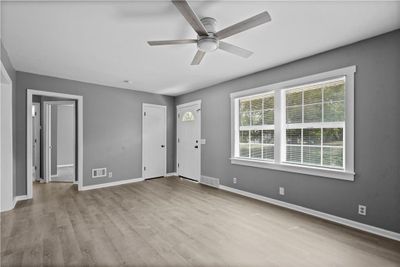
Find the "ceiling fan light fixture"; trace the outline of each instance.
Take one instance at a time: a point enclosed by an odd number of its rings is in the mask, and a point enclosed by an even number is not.
[[[209,36],[205,37],[199,37],[197,45],[198,45],[198,49],[204,52],[211,52],[216,50],[219,46],[219,41],[217,38]]]
[[[198,49],[190,65],[199,65],[207,52],[211,52],[219,49],[234,55],[244,58],[249,58],[253,53],[253,52],[223,41],[220,41],[226,38],[251,29],[271,21],[271,17],[267,11],[263,12],[244,20],[218,31],[216,30],[217,22],[213,17],[207,17],[199,18],[190,6],[187,0],[171,0],[171,1],[197,34],[197,39],[185,39],[156,41],[148,41],[149,46],[173,45],[177,45],[197,43],[197,47]]]

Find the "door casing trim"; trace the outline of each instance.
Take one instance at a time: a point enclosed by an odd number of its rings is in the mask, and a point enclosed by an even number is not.
[[[26,143],[26,169],[27,173],[26,174],[27,185],[26,192],[26,199],[33,199],[32,180],[32,118],[31,114],[32,110],[32,96],[35,95],[55,97],[63,98],[67,98],[77,100],[77,141],[77,156],[78,170],[77,174],[78,182],[78,191],[81,191],[83,186],[83,96],[53,92],[37,90],[33,89],[27,89],[27,103],[26,134],[27,138]]]

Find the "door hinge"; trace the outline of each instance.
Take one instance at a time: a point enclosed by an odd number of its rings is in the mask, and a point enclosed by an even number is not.
[[[179,144],[180,140],[178,137],[178,142]]]
[[[180,118],[180,114],[178,112],[178,118]]]
[[[177,165],[179,169],[180,164],[179,166],[179,163]]]
[[[148,113],[144,112],[144,116],[148,115],[146,114]]]
[[[144,167],[144,172],[146,169],[146,167]]]

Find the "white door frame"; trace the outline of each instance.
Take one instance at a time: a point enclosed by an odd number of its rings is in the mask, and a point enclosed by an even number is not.
[[[51,155],[51,150],[53,146],[51,137],[52,119],[52,114],[51,110],[53,106],[64,105],[72,105],[75,109],[75,101],[43,101],[44,111],[44,115],[43,119],[44,123],[44,129],[43,133],[44,139],[43,145],[44,159],[44,167],[45,165],[44,174],[44,179],[46,183],[50,182],[52,177],[51,168],[52,164]],[[76,121],[74,118],[74,122],[76,125]],[[57,177],[58,175],[58,168],[57,170]],[[75,161],[76,163],[76,158]]]
[[[27,123],[26,127],[27,133],[27,144],[26,148],[27,154],[26,153],[27,161],[27,194],[26,198],[30,200],[33,196],[32,187],[32,95],[47,96],[52,97],[67,98],[77,100],[77,143],[77,161],[78,165],[77,167],[78,189],[80,192],[83,188],[83,97],[78,95],[67,94],[29,89],[27,89]]]
[[[181,109],[192,106],[196,106],[200,109],[198,115],[197,113],[199,124],[200,122],[199,132],[200,130],[199,137],[199,145],[198,143],[199,149],[199,161],[198,163],[199,167],[199,171],[198,175],[199,179],[198,182],[200,182],[201,174],[201,131],[202,133],[201,127],[202,123],[201,122],[201,100],[197,100],[195,101],[189,102],[182,104],[176,106],[176,119],[177,117],[176,126],[176,172],[179,177],[178,158],[179,153],[178,144],[178,114]]]
[[[44,162],[43,167],[44,165],[43,175],[44,180],[47,184],[51,179],[51,141],[52,143],[51,136],[51,129],[52,127],[51,122],[52,118],[51,109],[51,104],[47,103],[47,101],[43,101],[43,115],[44,113],[43,119],[44,123],[43,124],[43,156]]]
[[[42,160],[40,157],[40,151],[43,145],[41,141],[41,132],[42,134],[41,127],[42,109],[40,103],[33,103],[32,106],[35,106],[36,118],[38,118],[39,122],[39,128],[37,129],[35,128],[36,131],[39,130],[39,135],[37,136],[36,145],[32,145],[37,149],[35,150],[39,150],[39,164],[38,169],[39,175],[42,169],[42,165],[41,167],[42,161]],[[37,153],[36,154],[35,152],[34,157],[37,157]],[[36,178],[42,179],[42,177],[40,176]],[[34,132],[33,135],[35,134]],[[36,174],[36,169],[35,172]]]
[[[8,73],[0,59],[1,66],[0,72],[0,88],[1,92],[0,93],[0,101],[7,100],[6,112],[3,114],[4,110],[2,104],[0,105],[2,109],[0,113],[2,117],[6,116],[6,120],[1,119],[0,130],[0,145],[1,143],[1,138],[7,138],[6,147],[1,145],[0,156],[0,170],[7,170],[7,177],[3,177],[0,171],[0,184],[1,182],[0,191],[0,201],[1,205],[0,210],[1,212],[13,209],[14,205],[14,175],[13,143],[13,112],[12,89],[12,81]],[[8,151],[7,158],[1,157],[1,153],[5,151]],[[6,129],[1,129],[4,124],[8,125]],[[3,196],[2,190],[4,190],[7,194]],[[8,165],[3,166],[4,161]],[[6,136],[2,136],[5,132]],[[4,99],[5,96],[8,99]]]
[[[145,178],[144,171],[144,147],[143,143],[144,129],[144,118],[143,120],[144,114],[144,108],[147,107],[154,107],[161,108],[165,109],[165,138],[164,142],[165,148],[164,150],[165,164],[164,176],[166,176],[167,170],[167,126],[167,107],[163,105],[150,104],[146,103],[142,103],[142,178],[146,179]]]

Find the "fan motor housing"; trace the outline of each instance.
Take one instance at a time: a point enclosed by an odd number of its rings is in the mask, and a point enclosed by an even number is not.
[[[212,36],[200,36],[197,43],[198,49],[204,52],[211,52],[216,50],[219,46],[219,41],[216,37]]]
[[[204,52],[211,52],[216,50],[219,46],[219,41],[217,37],[215,36],[216,28],[216,20],[213,18],[209,17],[205,17],[201,19],[201,21],[204,26],[209,34],[208,36],[198,36],[198,41],[197,43],[198,49]]]

